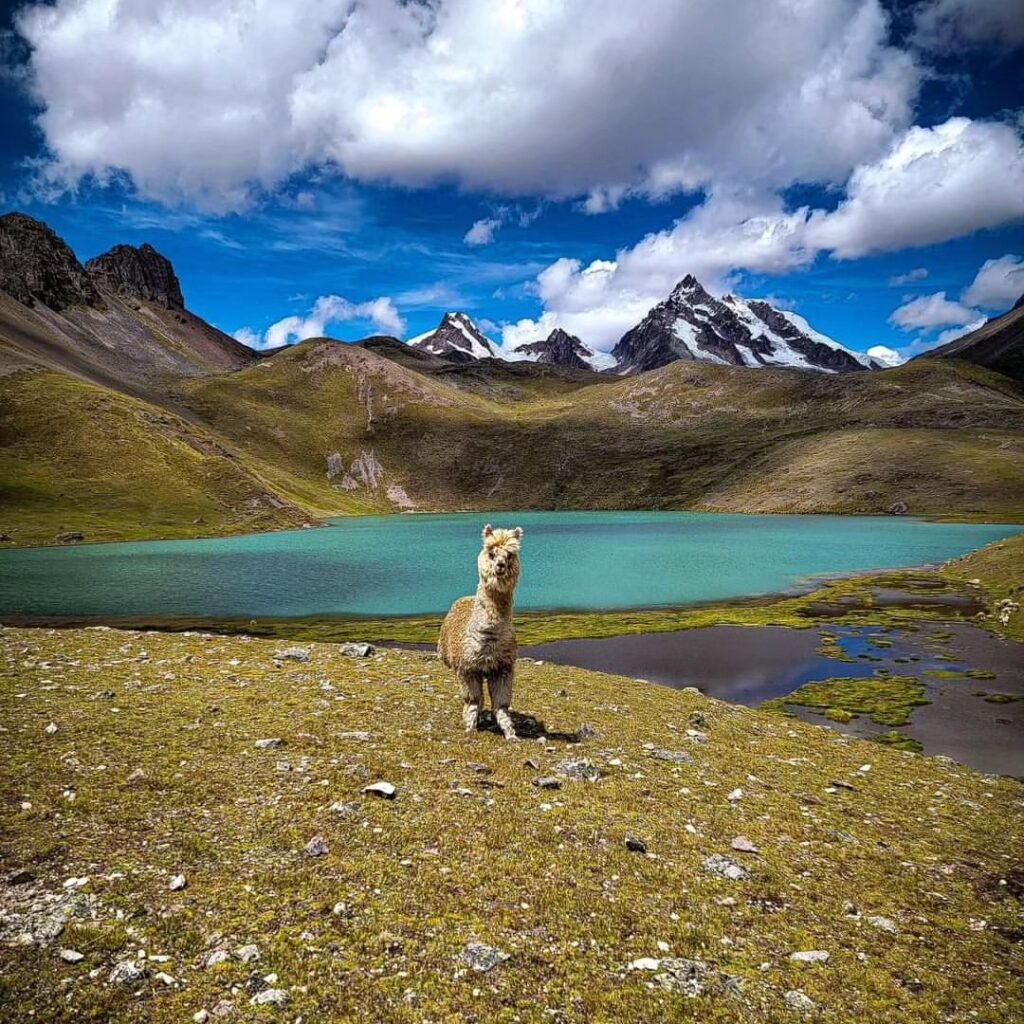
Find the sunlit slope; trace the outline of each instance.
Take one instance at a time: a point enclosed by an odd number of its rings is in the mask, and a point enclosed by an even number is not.
[[[320,340],[297,345],[238,371],[204,378],[177,378],[157,406],[54,373],[17,372],[3,380],[3,514],[0,525],[17,543],[44,542],[63,530],[81,530],[89,539],[200,535],[284,526],[327,515],[408,510],[579,509],[593,508],[878,513],[902,502],[910,513],[1020,519],[1024,514],[1024,389],[1002,375],[957,361],[923,360],[892,371],[840,375],[678,363],[628,379],[510,373],[505,366],[475,366],[472,373],[448,373],[443,365],[420,369],[367,348]]]
[[[0,529],[18,543],[48,543],[64,532],[81,532],[88,541],[211,534],[298,526],[306,517],[302,511],[277,498],[245,459],[237,457],[207,431],[171,413],[110,390],[57,373],[27,371],[4,377],[0,394]]]

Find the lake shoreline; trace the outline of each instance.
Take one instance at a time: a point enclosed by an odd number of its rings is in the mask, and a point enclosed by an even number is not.
[[[856,519],[888,517],[940,524],[1001,525],[1015,526],[1024,525],[1024,513],[917,513],[895,514],[883,509],[871,511],[843,511],[822,509],[812,512],[793,510],[730,510],[724,513],[719,508],[689,507],[660,509],[600,508],[548,509],[527,508],[500,513],[471,509],[432,509],[422,508],[373,513],[332,514],[308,520],[306,524],[275,527],[263,530],[247,528],[212,532],[181,530],[171,534],[143,529],[140,533],[70,542],[62,542],[55,537],[47,542],[33,539],[23,543],[13,534],[7,534],[7,539],[0,541],[0,553],[8,550],[17,551],[97,547],[128,543],[220,540],[301,532],[328,528],[354,520],[415,517],[452,514],[489,516],[500,515],[514,516],[519,512],[629,513],[636,512],[682,512],[698,514],[723,514],[765,518],[784,516],[811,518],[830,516]],[[72,526],[63,532],[77,532]]]

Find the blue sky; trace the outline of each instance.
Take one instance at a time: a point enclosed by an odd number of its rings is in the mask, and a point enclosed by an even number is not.
[[[435,326],[443,311],[462,308],[508,345],[535,339],[562,325],[603,350],[689,271],[710,286],[795,308],[819,330],[860,351],[879,344],[911,354],[1006,308],[1024,288],[1024,6],[1015,0],[934,0],[885,6],[873,0],[809,0],[797,21],[782,3],[751,3],[750,17],[716,15],[708,5],[652,0],[639,5],[524,0],[447,0],[432,7],[375,0],[355,12],[346,0],[299,0],[287,21],[266,2],[167,0],[158,20],[147,5],[58,0],[54,6],[4,5],[0,118],[0,195],[4,209],[20,209],[48,222],[85,259],[121,242],[149,242],[173,260],[192,311],[258,345],[314,332],[349,340],[382,330],[412,336]]]

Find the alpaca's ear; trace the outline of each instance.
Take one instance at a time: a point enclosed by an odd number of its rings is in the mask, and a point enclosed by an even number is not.
[[[511,532],[513,537],[517,539],[522,538],[524,530],[520,527],[515,527]]]
[[[485,540],[493,534],[493,530],[492,525],[488,523],[485,526],[482,531],[482,538]]]

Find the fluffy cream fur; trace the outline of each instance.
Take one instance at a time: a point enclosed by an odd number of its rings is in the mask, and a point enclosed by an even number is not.
[[[477,560],[479,582],[475,597],[464,597],[455,602],[442,624],[438,644],[438,653],[444,664],[454,670],[461,685],[464,701],[464,719],[467,732],[476,730],[483,698],[483,686],[486,681],[498,725],[507,739],[516,739],[509,711],[517,649],[512,617],[513,597],[520,573],[520,543],[523,532],[520,528],[495,530],[489,523],[482,533],[483,545]]]

